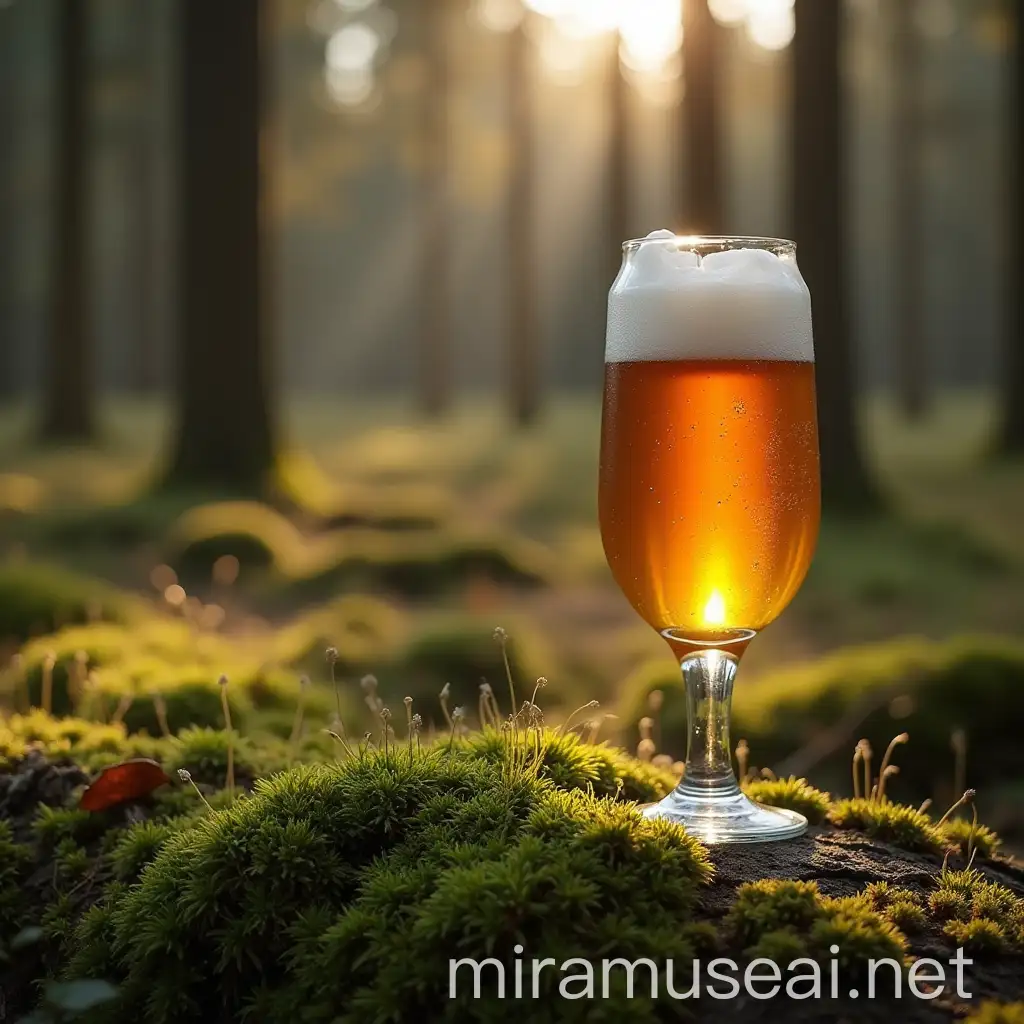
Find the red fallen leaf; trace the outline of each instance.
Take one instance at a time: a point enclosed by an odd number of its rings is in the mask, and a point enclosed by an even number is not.
[[[143,798],[160,786],[171,781],[158,763],[146,757],[130,760],[104,769],[93,783],[83,792],[79,807],[88,811],[101,811],[128,802]]]

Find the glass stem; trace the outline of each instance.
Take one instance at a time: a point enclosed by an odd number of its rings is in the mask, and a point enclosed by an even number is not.
[[[733,767],[730,740],[731,705],[734,682],[739,662],[734,655],[718,649],[709,649],[686,656],[680,663],[685,685],[688,717],[688,731],[685,775],[679,787],[680,794],[696,797],[723,797],[740,793]]]

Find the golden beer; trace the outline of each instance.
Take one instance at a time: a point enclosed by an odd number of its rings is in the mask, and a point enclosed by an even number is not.
[[[643,619],[657,629],[697,640],[732,630],[759,630],[774,620],[794,596],[808,571],[819,527],[819,474],[813,362],[718,359],[607,363],[606,370],[599,493],[600,525],[608,563],[621,589]]]
[[[688,735],[684,775],[675,790],[643,813],[677,822],[709,843],[778,840],[802,834],[808,822],[792,810],[758,806],[741,791],[733,769],[729,722],[734,681],[741,657],[754,636],[782,612],[802,584],[810,564],[820,522],[820,485],[810,296],[795,261],[795,246],[786,240],[757,238],[681,238],[663,230],[625,244],[623,265],[609,296],[599,490],[600,529],[609,566],[622,591],[640,615],[666,639],[680,664],[687,700]]]

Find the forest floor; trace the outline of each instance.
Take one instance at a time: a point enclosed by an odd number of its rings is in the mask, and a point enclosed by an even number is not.
[[[425,515],[461,536],[525,538],[550,554],[559,569],[557,585],[528,590],[472,588],[449,602],[532,623],[561,663],[576,664],[603,695],[641,659],[663,656],[662,643],[635,616],[612,582],[604,563],[596,517],[596,465],[600,410],[592,399],[559,395],[535,429],[513,432],[493,404],[465,404],[443,424],[423,424],[408,408],[393,401],[304,400],[286,410],[285,487],[314,513],[299,527],[315,534],[318,514],[354,506],[390,509]],[[866,407],[864,435],[870,461],[890,504],[889,515],[866,522],[825,521],[811,574],[792,606],[752,647],[744,665],[746,685],[767,669],[845,646],[910,634],[938,638],[964,632],[1021,633],[1024,625],[1024,463],[1002,464],[985,458],[993,411],[981,395],[943,397],[927,420],[907,425],[881,400]],[[25,546],[32,557],[49,557],[111,578],[121,585],[146,589],[150,570],[160,559],[160,531],[169,529],[182,504],[148,502],[139,511],[152,522],[152,543],[94,547],[78,544],[49,550],[49,533],[21,527],[20,518],[44,522],[136,500],[158,468],[166,427],[166,411],[154,403],[110,402],[105,406],[103,443],[93,448],[33,449],[24,444],[30,422],[27,409],[0,416],[0,508],[21,508],[29,515],[0,521],[0,544]],[[294,608],[261,608],[273,618]]]

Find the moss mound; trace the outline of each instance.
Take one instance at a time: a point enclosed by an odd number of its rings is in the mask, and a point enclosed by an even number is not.
[[[811,825],[818,825],[825,821],[831,805],[830,795],[811,786],[806,780],[793,777],[783,779],[759,779],[746,782],[743,787],[747,795],[756,802],[766,805],[792,810],[803,815]]]
[[[339,534],[308,561],[302,571],[293,574],[288,589],[292,595],[308,599],[336,593],[338,589],[390,593],[413,599],[423,599],[457,592],[480,582],[522,588],[542,587],[557,575],[550,553],[534,543],[518,538],[484,538],[452,536],[441,533],[393,533],[378,531],[353,531]]]
[[[700,887],[709,872],[704,850],[676,827],[642,820],[629,807],[578,789],[565,792],[531,772],[510,774],[502,764],[438,750],[413,758],[372,754],[339,765],[297,769],[258,785],[256,795],[171,836],[160,830],[137,834],[116,855],[127,873],[161,847],[138,881],[90,914],[74,938],[70,976],[104,974],[121,987],[116,1012],[105,1006],[103,1020],[181,1021],[221,1019],[226,1007],[243,1007],[258,1020],[291,1020],[298,1005],[308,1021],[392,1017],[462,1019],[470,999],[448,1001],[448,954],[511,957],[517,942],[555,956],[693,955],[683,923],[692,919]]]
[[[906,959],[963,944],[994,979],[1024,952],[1024,908],[1011,869],[950,870],[929,843],[896,866],[912,889],[882,881],[853,891],[840,870],[846,841],[828,819],[820,837],[775,846],[752,866],[812,873],[820,855],[820,883],[737,877],[735,846],[712,854],[724,877],[713,878],[708,851],[675,825],[642,819],[629,801],[660,798],[675,781],[671,774],[574,735],[533,728],[517,743],[493,728],[424,746],[406,734],[335,764],[305,765],[256,782],[252,796],[217,792],[226,768],[226,733],[196,728],[164,741],[132,736],[119,727],[52,719],[38,712],[5,721],[8,737],[40,736],[36,749],[10,747],[7,771],[25,773],[38,804],[20,799],[11,825],[0,828],[0,947],[9,958],[0,973],[16,1011],[59,1004],[60,984],[114,983],[84,1020],[110,1022],[293,1021],[300,1006],[303,1021],[508,1020],[508,1005],[492,999],[494,979],[483,974],[484,999],[472,999],[471,977],[456,1000],[448,999],[449,958],[494,956],[511,973],[515,957],[674,960],[677,989],[684,988],[693,957],[730,956],[742,965],[762,956],[784,965],[801,956],[826,964],[837,944],[844,976],[859,977],[869,958]],[[163,787],[142,804],[91,815],[77,808],[75,794],[86,778],[76,769],[45,765],[41,750],[63,758],[123,754],[144,742],[169,770],[184,766],[204,788],[211,810],[187,783]],[[833,802],[801,779],[750,784],[763,797],[840,817],[845,828],[878,829],[879,840],[913,847],[939,828],[887,803]],[[592,1020],[597,1009],[611,1018],[655,1021],[678,1015],[675,1001],[626,1000],[625,973],[613,978],[610,1000],[570,1002],[554,998],[563,973],[541,974],[530,1020]],[[286,744],[275,765],[269,747],[236,737],[235,772],[261,776],[288,763]],[[14,790],[0,770],[0,809],[9,814]],[[900,860],[895,845],[875,849],[879,866]],[[29,943],[13,938],[26,925],[36,933]]]
[[[0,696],[6,691],[12,704],[23,707],[25,691],[32,707],[43,706],[44,678],[51,658],[51,706],[53,713],[105,720],[115,716],[122,719],[130,732],[146,731],[155,736],[163,731],[157,707],[162,703],[167,725],[172,734],[193,725],[220,728],[224,723],[218,678],[223,674],[229,677],[228,699],[234,726],[252,724],[259,712],[279,711],[290,717],[301,695],[298,672],[266,663],[264,656],[276,653],[251,642],[231,640],[217,634],[198,631],[185,622],[150,613],[137,619],[130,628],[108,622],[69,627],[24,645],[21,673],[8,672],[0,678]],[[325,720],[335,701],[326,688],[310,687],[303,696],[307,709]]]
[[[49,633],[64,626],[103,619],[112,622],[126,622],[132,619],[133,608],[131,600],[105,583],[87,578],[54,566],[30,563],[11,563],[0,567],[0,641],[13,639],[22,642],[33,636]]]

